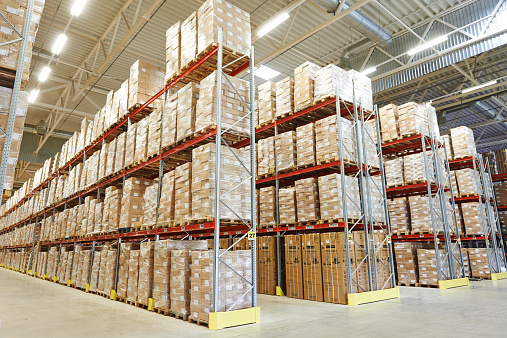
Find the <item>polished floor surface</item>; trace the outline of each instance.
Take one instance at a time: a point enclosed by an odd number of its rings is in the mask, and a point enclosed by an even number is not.
[[[109,300],[104,298],[0,268],[0,337],[110,337],[114,336],[131,337],[173,336],[184,337],[278,337],[282,336],[299,337],[382,337],[501,336],[505,337],[505,320],[507,316],[507,280],[494,282],[490,281],[471,282],[469,287],[446,290],[401,287],[401,299],[386,301],[354,307],[260,295],[259,299],[262,323],[227,329],[217,332],[209,332],[206,328],[170,317],[160,315],[122,303]]]

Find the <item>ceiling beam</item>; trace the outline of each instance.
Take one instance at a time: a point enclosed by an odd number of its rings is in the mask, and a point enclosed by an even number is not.
[[[54,110],[67,113],[72,113],[71,116],[74,115],[81,118],[84,117],[92,119],[94,118],[95,114],[74,110],[70,108],[63,107],[51,104],[44,103],[37,101],[35,102],[30,104],[30,107],[37,107]]]

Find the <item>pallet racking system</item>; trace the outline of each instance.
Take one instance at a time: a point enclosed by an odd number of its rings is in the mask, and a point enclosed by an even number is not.
[[[204,131],[179,144],[175,144],[166,149],[161,148],[158,154],[117,173],[53,205],[48,205],[49,188],[45,197],[47,207],[21,221],[0,230],[0,235],[19,227],[35,224],[32,243],[25,245],[18,245],[2,248],[4,256],[13,251],[23,249],[30,249],[30,258],[27,274],[31,272],[34,249],[41,246],[49,249],[54,246],[58,246],[58,267],[63,246],[72,246],[71,277],[67,283],[69,287],[72,283],[72,273],[75,245],[92,245],[92,259],[97,245],[104,242],[121,248],[122,242],[167,239],[186,239],[206,237],[214,237],[213,260],[213,293],[210,311],[209,329],[216,330],[231,326],[260,322],[260,309],[257,305],[256,292],[256,259],[255,240],[256,236],[255,187],[255,141],[236,145],[226,141],[228,133],[221,124],[222,106],[221,97],[223,80],[228,82],[234,87],[227,76],[234,76],[249,67],[250,71],[249,103],[243,102],[249,109],[241,119],[246,119],[250,127],[250,136],[255,133],[255,102],[253,66],[254,54],[253,46],[248,54],[242,55],[231,52],[223,47],[222,41],[223,37],[221,30],[218,34],[218,42],[212,45],[193,62],[191,66],[167,83],[158,93],[107,130],[96,140],[77,155],[5,213],[2,217],[14,210],[37,192],[57,182],[58,178],[75,164],[85,161],[87,156],[100,149],[106,141],[115,137],[136,118],[143,118],[152,111],[146,108],[163,94],[164,100],[162,114],[164,114],[168,91],[175,86],[191,81],[198,82],[217,70],[217,108],[215,127]],[[240,161],[249,178],[239,184],[250,186],[249,190],[250,214],[247,220],[239,217],[241,221],[234,224],[220,220],[220,207],[226,208],[237,215],[240,214],[224,202],[220,190],[220,179],[216,180],[214,204],[215,218],[204,223],[170,227],[164,227],[158,224],[162,182],[161,178],[165,170],[190,160],[188,152],[200,145],[211,142],[215,144],[216,158],[220,158],[220,151],[224,145],[231,151],[231,147],[236,148],[250,145],[249,164]],[[134,174],[159,178],[156,223],[143,230],[74,238],[69,238],[45,242],[38,241],[40,226],[40,218],[54,217],[55,212],[83,202],[84,197],[96,193],[100,202],[102,188],[114,185],[123,185],[127,177]],[[220,259],[224,252],[218,250],[219,237],[230,232],[239,233],[251,240],[251,279],[246,282],[251,286],[241,297],[251,297],[252,308],[237,310],[232,308],[225,312],[216,311],[221,292],[219,288],[219,265],[223,264],[232,269]],[[216,161],[215,174],[217,178],[221,178],[221,161]],[[115,289],[111,291],[111,299],[115,299],[118,282],[116,277]],[[117,250],[116,271],[118,271],[120,250]],[[239,241],[231,243],[225,252],[234,248]],[[153,298],[147,309],[152,310]]]
[[[450,171],[445,142],[441,143],[435,135],[430,131],[429,135],[420,133],[382,144],[385,155],[401,157],[411,154],[422,153],[424,176],[423,182],[405,184],[401,186],[388,188],[387,197],[403,197],[419,195],[425,195],[428,199],[428,210],[430,217],[431,229],[430,233],[408,234],[392,236],[393,241],[418,241],[428,243],[433,243],[435,252],[438,277],[438,287],[444,289],[468,285],[469,281],[465,274],[461,246],[461,240],[458,225],[450,175]],[[450,199],[446,194],[446,190],[450,190]],[[445,154],[443,160],[440,156],[441,151]]]

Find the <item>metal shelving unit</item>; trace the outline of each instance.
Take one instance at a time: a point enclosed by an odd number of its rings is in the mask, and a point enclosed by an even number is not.
[[[256,248],[255,241],[256,235],[255,184],[255,143],[253,137],[249,143],[250,147],[249,163],[241,163],[249,178],[240,184],[249,185],[250,214],[248,218],[241,218],[240,224],[221,223],[220,218],[220,208],[226,208],[237,215],[242,213],[234,210],[224,202],[220,189],[220,179],[216,179],[214,206],[215,220],[204,223],[173,227],[157,228],[160,204],[160,198],[165,161],[206,143],[214,142],[216,151],[216,158],[220,159],[220,152],[224,146],[231,152],[231,147],[238,148],[248,144],[230,144],[224,140],[224,129],[221,124],[222,106],[221,98],[222,88],[222,79],[228,81],[227,76],[234,76],[247,67],[250,67],[250,88],[248,110],[242,118],[249,120],[250,136],[255,134],[255,118],[254,65],[248,61],[254,59],[253,46],[249,54],[237,58],[233,63],[244,60],[242,65],[231,71],[231,63],[223,66],[224,54],[222,39],[222,32],[218,32],[218,43],[192,66],[168,84],[152,98],[121,120],[29,194],[7,212],[11,212],[34,194],[52,183],[72,165],[85,160],[87,156],[96,151],[108,140],[117,136],[118,132],[125,128],[136,114],[146,115],[145,110],[152,102],[163,95],[166,101],[168,90],[184,79],[203,64],[215,66],[217,71],[217,90],[216,125],[214,129],[204,132],[184,143],[172,146],[167,149],[160,149],[159,154],[152,158],[100,181],[88,188],[64,199],[51,206],[47,206],[47,195],[44,209],[0,231],[0,235],[31,222],[37,223],[32,243],[1,248],[6,255],[9,251],[33,248],[30,257],[34,254],[33,249],[36,244],[48,249],[57,245],[61,253],[61,246],[72,246],[74,251],[75,245],[92,245],[92,260],[95,248],[100,243],[107,243],[118,247],[117,272],[121,245],[126,241],[140,242],[144,240],[175,239],[187,239],[207,237],[214,237],[213,262],[213,297],[210,314],[210,329],[219,329],[229,326],[260,322],[260,309],[257,305],[256,293]],[[157,221],[152,229],[87,237],[73,238],[42,242],[38,241],[39,220],[58,210],[63,210],[82,203],[82,197],[97,193],[99,200],[101,191],[105,187],[125,181],[126,177],[138,173],[159,178],[159,188],[157,202]],[[221,258],[224,253],[234,248],[239,241],[232,243],[226,251],[220,251],[218,245],[220,236],[226,236],[231,231],[244,237],[248,236],[251,241],[251,279],[246,282],[251,286],[241,297],[250,297],[252,307],[235,311],[233,306],[225,312],[218,312],[218,300],[222,291],[218,287],[220,279],[219,265],[223,264],[230,268]],[[215,173],[217,178],[221,178],[221,161],[217,159]],[[67,284],[72,284],[70,279]]]
[[[480,216],[482,236],[473,236],[468,245],[475,246],[482,245],[486,248],[491,277],[493,279],[507,278],[506,270],[507,262],[505,258],[505,251],[498,214],[498,210],[494,193],[492,177],[490,173],[488,161],[484,162],[483,157],[479,154],[477,155],[449,161],[449,165],[452,170],[465,169],[472,169],[479,189],[477,196],[469,196],[456,198],[456,203],[477,202]]]
[[[420,195],[426,195],[428,199],[428,211],[430,215],[432,234],[417,234],[393,236],[393,240],[400,241],[419,241],[429,243],[433,243],[434,247],[440,288],[446,288],[467,285],[469,282],[465,275],[461,246],[461,240],[458,225],[450,175],[450,170],[445,142],[441,144],[432,132],[428,135],[421,133],[383,144],[384,154],[404,156],[421,152],[424,163],[424,172],[425,182],[414,184],[409,184],[399,187],[387,188],[388,197],[402,197]],[[447,197],[445,191],[450,191],[451,198]],[[440,152],[444,153],[444,158],[441,158]]]
[[[17,63],[14,83],[9,110],[7,129],[5,131],[0,128],[0,130],[5,138],[3,150],[0,165],[0,187],[1,191],[0,195],[3,195],[4,185],[12,139],[14,127],[17,106],[21,89],[23,70],[24,70],[25,58],[29,40],[29,34],[30,30],[34,4],[35,0],[28,0],[25,15],[25,19],[22,34],[9,21],[5,16],[0,14],[2,19],[6,22],[19,37],[19,38],[1,44],[4,45],[21,41]]]

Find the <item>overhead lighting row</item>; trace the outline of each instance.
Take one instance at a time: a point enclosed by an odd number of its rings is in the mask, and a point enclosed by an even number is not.
[[[41,69],[38,79],[38,83],[35,89],[33,89],[30,93],[28,101],[31,103],[35,102],[40,90],[40,84],[47,80],[51,71],[49,65]],[[68,37],[64,34],[59,34],[52,48],[52,53],[55,55],[59,55],[64,47]],[[71,16],[78,17],[81,13],[87,1],[88,0],[75,0],[71,10]],[[49,63],[51,63],[51,59]]]

